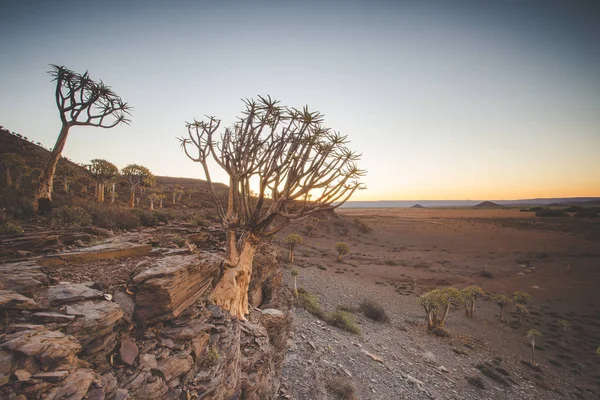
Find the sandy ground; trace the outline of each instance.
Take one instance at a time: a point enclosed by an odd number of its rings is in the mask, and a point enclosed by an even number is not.
[[[311,237],[306,236],[305,223],[292,225],[278,236],[279,240],[291,232],[301,233],[305,241],[296,252],[295,268],[300,269],[299,284],[319,295],[323,304],[331,310],[340,304],[355,306],[365,297],[387,306],[393,323],[372,328],[372,322],[359,315],[364,340],[378,338],[391,356],[413,358],[416,354],[407,354],[406,345],[395,347],[399,327],[406,331],[400,335],[426,349],[430,346],[440,362],[447,366],[458,363],[452,378],[456,382],[455,393],[437,392],[436,398],[507,398],[509,392],[500,385],[497,392],[487,390],[477,394],[465,379],[476,363],[501,357],[515,378],[514,390],[508,398],[540,398],[598,398],[600,379],[600,364],[595,352],[600,343],[600,314],[598,285],[600,281],[600,221],[569,218],[542,219],[513,209],[486,210],[468,209],[340,209],[341,218],[333,216],[318,221]],[[499,310],[493,302],[486,300],[479,302],[476,319],[466,318],[459,309],[451,314],[448,326],[453,338],[441,340],[428,335],[423,328],[424,315],[416,304],[418,295],[434,287],[447,286],[463,287],[477,283],[489,294],[525,291],[533,296],[528,317],[520,327],[515,324],[513,310],[509,308],[506,323],[498,320]],[[538,341],[537,358],[544,372],[530,371],[519,362],[530,357],[525,331],[537,328],[542,334]],[[394,398],[395,392],[385,393],[385,386],[374,388],[372,382],[354,379],[361,398]],[[453,360],[451,349],[459,338],[480,345],[470,349],[471,359]],[[347,242],[352,250],[342,263],[336,263],[334,247],[337,241]],[[559,319],[569,320],[572,324],[566,335],[566,349],[560,346],[561,332],[557,324]],[[372,232],[363,233],[352,223],[355,217],[372,227]],[[427,370],[415,368],[415,372],[427,384]],[[294,368],[288,368],[283,375],[294,382]],[[297,310],[297,319],[309,323],[308,316]],[[481,277],[480,272],[484,267],[493,274],[491,278]],[[535,383],[535,390],[519,385]],[[294,398],[310,398],[298,391]]]

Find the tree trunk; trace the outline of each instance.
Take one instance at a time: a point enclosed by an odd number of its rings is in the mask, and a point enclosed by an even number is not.
[[[294,251],[290,249],[288,255],[288,261],[291,263],[295,262],[294,261]]]
[[[160,198],[160,205],[159,206],[161,210],[163,207],[163,198]]]
[[[474,297],[472,300],[471,298],[470,318],[471,316],[471,319],[474,315],[475,299]]]
[[[150,210],[154,210],[154,200],[151,196],[150,201]]]
[[[65,176],[63,178],[63,190],[65,193],[69,193],[69,187],[68,178],[69,177]]]
[[[441,326],[439,327],[444,327],[447,316],[449,312],[450,305],[449,302],[444,310],[444,312],[442,318],[439,325]]]
[[[297,298],[298,295],[297,284],[297,276],[294,276],[294,294]]]
[[[104,183],[100,182],[97,182],[96,185],[96,198],[97,202],[103,202],[104,200]]]
[[[6,177],[7,187],[12,187],[12,179],[10,171],[10,168],[6,168]]]
[[[132,188],[129,200],[129,206],[130,208],[134,208],[135,204],[135,187],[132,187]]]
[[[238,257],[237,247],[235,245],[235,229],[233,233],[228,232],[229,239],[227,245],[227,256],[223,263],[224,272],[223,275],[215,287],[211,296],[211,300],[217,305],[230,312],[231,315],[240,319],[245,320],[244,316],[248,314],[248,291],[252,270],[252,265],[255,252],[260,240],[258,236],[251,234],[244,236],[240,239],[240,246],[241,250]]]
[[[465,315],[468,317],[470,317],[470,314],[468,304],[468,300],[465,300],[464,306],[465,308]]]
[[[173,192],[172,202],[175,206],[176,202],[176,194],[177,193]]]
[[[116,194],[115,189],[115,182],[112,183],[111,196],[111,204],[114,204],[115,200],[115,192]]]
[[[503,321],[503,307],[500,307],[500,321]]]
[[[188,194],[188,200],[191,200],[191,195],[193,194],[189,193]]]
[[[536,338],[532,337],[532,346],[531,359],[531,363],[534,364],[535,364],[534,360],[535,350],[535,339]]]
[[[22,174],[23,174],[22,170],[18,170],[17,173],[17,175],[14,183],[15,187],[17,190],[20,189],[21,184],[22,180]]]
[[[34,204],[34,208],[38,207],[39,212],[46,213],[51,211],[51,206],[53,185],[53,181],[57,165],[68,136],[69,126],[68,124],[63,122],[60,132],[54,147],[50,155],[50,158],[41,173],[38,188],[35,197],[38,201]],[[42,209],[40,209],[40,200],[42,200]]]

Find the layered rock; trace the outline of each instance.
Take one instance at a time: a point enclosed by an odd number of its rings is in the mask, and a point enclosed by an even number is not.
[[[31,295],[48,284],[48,277],[41,271],[39,266],[33,261],[22,261],[24,262],[19,262],[0,265],[0,289],[16,291],[16,292],[27,295]]]
[[[219,271],[221,259],[217,256],[207,252],[200,257],[194,255],[188,256],[171,256],[158,261],[156,265],[141,273],[133,279],[137,286],[134,320],[140,324],[146,324],[158,321],[171,319],[180,315],[182,311],[203,297],[212,284],[215,274]]]

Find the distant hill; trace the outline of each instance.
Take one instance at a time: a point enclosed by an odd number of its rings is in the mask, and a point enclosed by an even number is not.
[[[472,207],[477,208],[502,208],[504,207],[500,205],[491,201],[484,201]]]
[[[425,207],[419,204],[416,204],[411,207],[409,208],[422,209],[420,208],[425,208]]]

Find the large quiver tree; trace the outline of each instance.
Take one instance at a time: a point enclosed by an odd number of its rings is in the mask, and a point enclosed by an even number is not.
[[[48,212],[51,208],[53,181],[56,167],[67,139],[70,128],[74,126],[88,126],[104,128],[112,128],[121,123],[129,123],[128,115],[131,107],[126,103],[109,87],[102,82],[95,82],[89,77],[88,73],[80,74],[74,72],[63,66],[51,65],[50,75],[56,83],[55,98],[62,124],[60,132],[54,147],[51,152],[50,157],[42,171],[36,193],[36,201],[34,205],[43,213]]]
[[[221,121],[211,116],[205,121],[195,121],[187,124],[188,136],[179,139],[184,152],[192,160],[201,164],[226,232],[226,255],[223,265],[223,274],[212,293],[212,300],[233,315],[242,319],[248,312],[248,290],[255,251],[261,239],[277,233],[291,220],[305,218],[317,212],[334,209],[344,203],[356,190],[364,188],[359,179],[365,174],[356,164],[361,155],[348,150],[346,137],[323,126],[321,113],[310,112],[306,106],[301,110],[281,106],[269,97],[256,100],[246,100],[244,113],[233,126],[218,134]],[[209,169],[209,158],[229,175],[228,201],[226,207],[222,205],[213,185]],[[259,192],[251,193],[251,183]]]

